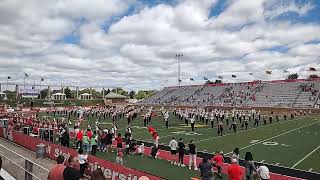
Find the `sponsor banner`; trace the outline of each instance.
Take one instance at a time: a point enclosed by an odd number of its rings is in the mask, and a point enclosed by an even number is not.
[[[24,112],[30,112],[30,108],[22,108],[21,111]]]
[[[93,156],[89,156],[88,159],[89,167],[85,172],[89,174],[98,168],[101,168],[103,172],[107,179],[118,180],[160,180],[164,179],[144,172],[133,169],[111,162]],[[14,131],[10,134],[13,136],[9,139],[18,144],[24,147],[33,151],[36,151],[37,145],[41,143],[47,145],[47,156],[51,159],[56,159],[59,155],[63,155],[67,159],[71,156],[77,156],[77,152],[73,149],[69,148],[59,145],[55,144],[36,138],[31,137],[19,132]],[[0,136],[4,137],[3,136],[3,129],[1,128],[0,132]]]

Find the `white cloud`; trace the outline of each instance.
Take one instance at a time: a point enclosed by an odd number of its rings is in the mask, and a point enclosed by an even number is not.
[[[45,83],[54,84],[65,84],[95,86],[120,86],[137,89],[144,88],[158,88],[162,85],[167,84],[172,85],[177,83],[177,61],[174,54],[182,52],[181,64],[183,84],[188,84],[190,76],[199,79],[192,83],[203,83],[202,76],[206,76],[213,79],[220,75],[225,76],[224,81],[228,82],[254,80],[248,73],[253,72],[258,79],[274,79],[283,78],[283,69],[288,69],[292,72],[297,72],[304,76],[306,67],[319,65],[319,53],[320,27],[319,23],[309,23],[299,22],[291,23],[290,19],[283,21],[269,21],[286,12],[295,12],[302,16],[307,14],[315,6],[309,3],[297,5],[293,3],[269,9],[276,1],[257,0],[251,1],[229,0],[225,9],[217,17],[209,17],[210,11],[216,4],[217,0],[205,0],[201,1],[187,0],[181,0],[175,5],[160,4],[152,7],[147,6],[133,0],[115,0],[75,1],[55,0],[41,1],[31,0],[27,3],[20,0],[0,1],[0,71],[2,80],[8,75],[12,76],[12,82],[21,82],[23,78],[23,72],[30,74],[30,81],[37,80],[39,76],[46,76]],[[71,33],[75,33],[80,36],[79,44],[65,44],[61,39]],[[273,75],[269,76],[264,75],[267,69],[273,69]],[[237,74],[238,78],[232,79],[230,74]],[[107,29],[102,29],[102,25],[106,25]],[[285,50],[277,51],[277,47]],[[131,8],[132,12],[125,12]],[[129,13],[125,16],[120,15]]]

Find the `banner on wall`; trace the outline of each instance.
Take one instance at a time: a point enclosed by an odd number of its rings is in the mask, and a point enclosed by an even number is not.
[[[160,180],[164,179],[144,172],[133,169],[111,162],[93,156],[89,156],[88,159],[89,167],[86,172],[89,174],[98,168],[101,168],[104,174],[107,179],[118,180]],[[47,156],[51,159],[56,159],[59,155],[63,155],[67,160],[71,156],[77,156],[77,152],[73,149],[69,148],[36,138],[32,137],[16,131],[11,131],[10,135],[13,142],[33,151],[36,151],[37,145],[41,143],[47,145]],[[0,136],[4,137],[4,128],[0,128]]]

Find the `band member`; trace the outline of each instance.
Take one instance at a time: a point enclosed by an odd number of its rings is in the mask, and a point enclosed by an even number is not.
[[[214,124],[214,118],[213,114],[210,116],[211,128],[213,128]]]
[[[168,123],[169,113],[167,112],[164,113],[164,118],[166,125],[166,129],[168,129]]]
[[[194,127],[195,117],[194,116],[190,119],[191,127],[192,132],[194,132]]]
[[[254,126],[257,126],[258,128],[259,122],[259,117],[257,115],[255,118]]]
[[[224,126],[222,121],[221,120],[218,124],[218,135],[222,136],[223,132],[223,126]]]
[[[237,126],[236,121],[232,121],[232,123],[229,129],[230,130],[232,128],[235,134],[237,130]]]

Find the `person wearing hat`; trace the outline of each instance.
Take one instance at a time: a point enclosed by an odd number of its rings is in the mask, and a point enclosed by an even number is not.
[[[123,153],[122,152],[118,152],[117,155],[116,159],[115,160],[116,163],[119,164],[123,165]]]
[[[228,172],[227,170],[228,175],[228,179],[231,180],[241,180],[243,176],[243,172],[242,169],[238,164],[238,160],[234,158],[231,159],[231,164],[228,168]]]

